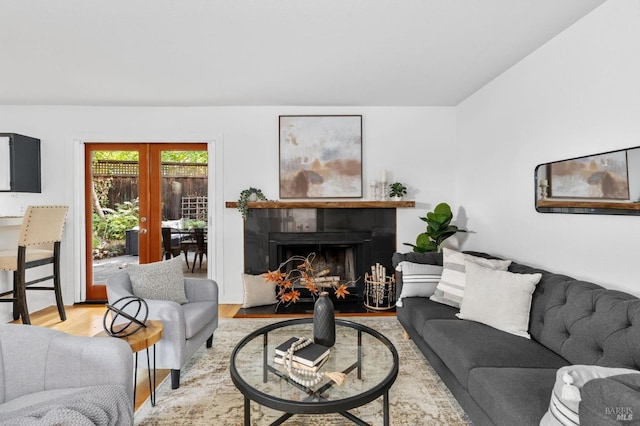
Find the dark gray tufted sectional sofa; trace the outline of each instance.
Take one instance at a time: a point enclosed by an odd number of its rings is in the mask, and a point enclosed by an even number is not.
[[[533,296],[529,327],[532,340],[509,334],[476,322],[456,319],[457,309],[431,301],[427,298],[404,298],[402,307],[397,307],[397,316],[406,331],[451,391],[475,425],[537,425],[548,408],[557,369],[570,364],[581,364],[640,369],[640,299],[626,293],[605,289],[595,284],[576,280],[570,277],[514,263],[508,269],[515,273],[542,273],[542,278]],[[605,407],[614,407],[622,401],[640,404],[640,378],[628,376],[625,380],[597,379],[594,386],[585,386],[582,391],[583,405],[590,401],[587,409],[580,408],[581,420],[586,424],[605,424],[606,416],[599,420],[592,417],[605,413]],[[393,257],[394,268],[401,260],[442,265],[442,254],[395,253]],[[476,256],[493,257],[483,253],[468,252]],[[640,417],[640,412],[636,412],[636,422]]]

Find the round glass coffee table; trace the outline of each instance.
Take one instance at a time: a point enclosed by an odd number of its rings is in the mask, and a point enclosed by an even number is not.
[[[275,363],[275,347],[293,337],[313,338],[313,318],[301,318],[274,323],[256,330],[241,340],[232,351],[230,363],[230,374],[235,385],[244,396],[244,425],[250,425],[250,401],[286,413],[271,424],[278,425],[295,414],[313,414],[338,413],[358,425],[369,424],[347,411],[369,403],[382,396],[383,425],[389,425],[389,390],[398,375],[399,361],[397,350],[387,338],[373,329],[351,321],[336,319],[336,341],[327,360],[319,370],[323,372],[341,372],[346,374],[346,381],[340,386],[326,377],[316,386],[307,387],[299,384],[290,379],[283,365]]]

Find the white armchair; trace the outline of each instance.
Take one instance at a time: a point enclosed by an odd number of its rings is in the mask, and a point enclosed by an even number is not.
[[[162,321],[164,326],[163,337],[156,345],[156,367],[162,369],[171,369],[172,389],[178,389],[180,381],[180,371],[184,365],[201,345],[206,341],[206,348],[212,347],[213,334],[218,325],[218,286],[216,282],[208,279],[190,278],[184,278],[185,292],[189,303],[181,304],[171,301],[151,299],[145,299],[149,309],[147,318]],[[112,304],[124,297],[134,296],[129,275],[125,270],[111,276],[107,281],[107,294],[109,303]],[[139,352],[141,366],[146,364],[146,352]]]
[[[87,337],[73,336],[60,331],[37,326],[10,324],[0,324],[0,423],[5,424],[68,424],[70,418],[76,419],[79,424],[118,425],[133,424],[133,381],[132,377],[133,361],[132,351],[127,343],[119,339],[108,337]]]

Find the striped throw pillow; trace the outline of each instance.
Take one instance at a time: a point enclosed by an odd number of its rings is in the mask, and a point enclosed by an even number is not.
[[[430,298],[431,300],[440,303],[459,308],[463,299],[466,282],[465,259],[491,269],[506,271],[511,263],[511,260],[505,260],[487,259],[466,254],[447,248],[443,248],[443,269],[442,276],[436,287],[434,294]]]
[[[443,267],[438,265],[412,263],[404,261],[399,263],[395,270],[402,272],[402,289],[395,306],[403,307],[402,299],[409,297],[429,297],[433,294],[442,274]]]
[[[556,374],[556,379],[552,393],[549,408],[541,420],[540,426],[576,426],[580,424],[579,415],[579,405],[581,398],[580,393],[584,385],[590,380],[624,374],[636,374],[640,373],[636,370],[620,368],[613,368],[590,365],[570,365],[559,369]]]

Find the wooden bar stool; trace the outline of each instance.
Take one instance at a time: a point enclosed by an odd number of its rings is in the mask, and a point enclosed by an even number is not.
[[[47,290],[54,291],[59,314],[62,321],[67,320],[62,299],[60,279],[60,246],[68,206],[28,206],[21,227],[17,250],[6,250],[0,251],[0,270],[6,270],[13,271],[13,290],[8,291],[0,294],[0,302],[12,302],[14,321],[21,317],[24,324],[30,324],[30,320],[27,305],[26,290]],[[53,264],[53,274],[27,282],[25,278],[27,269],[48,264]],[[34,284],[53,279],[53,286],[31,286]]]

